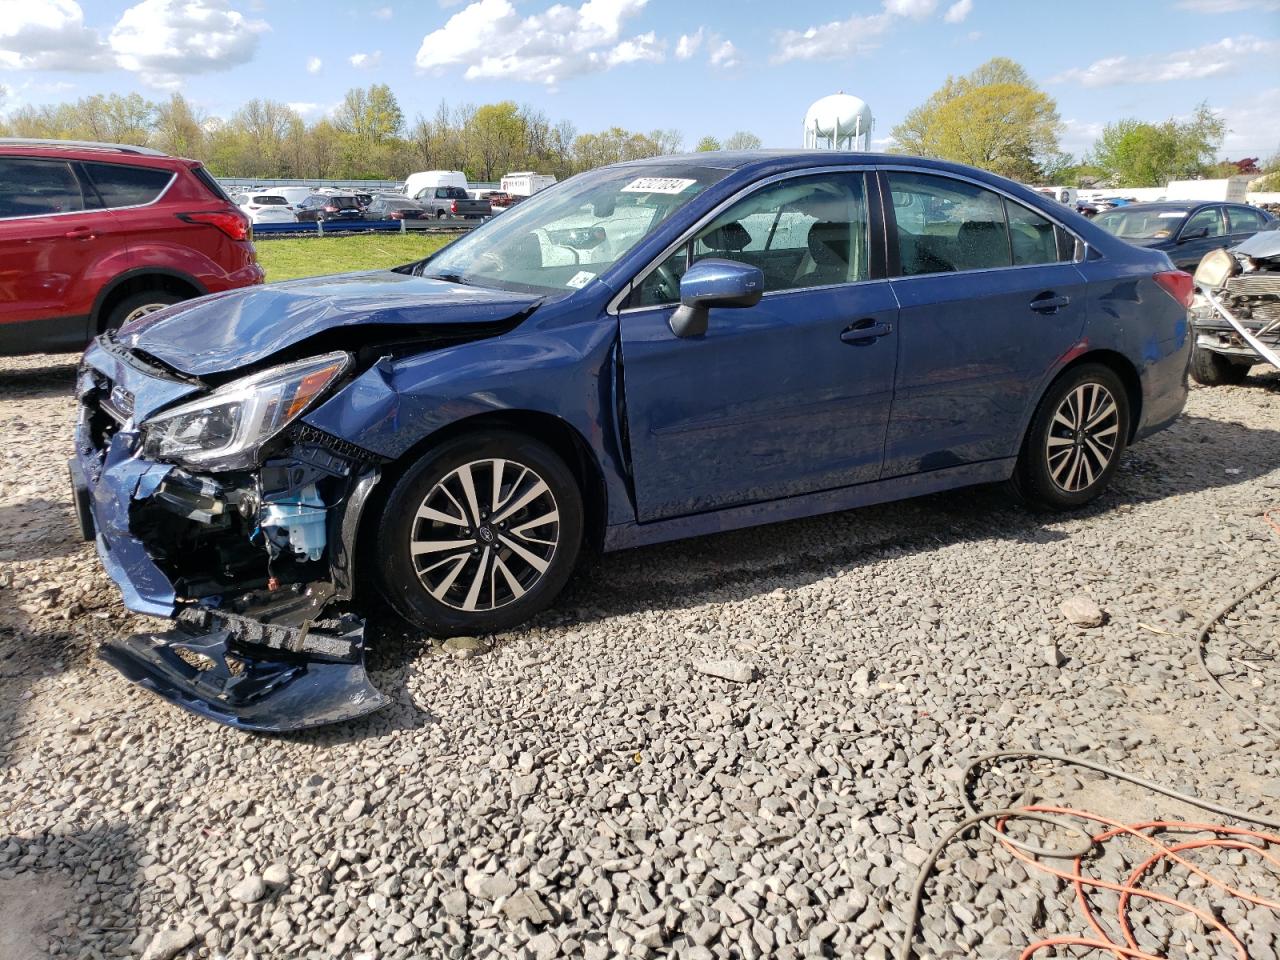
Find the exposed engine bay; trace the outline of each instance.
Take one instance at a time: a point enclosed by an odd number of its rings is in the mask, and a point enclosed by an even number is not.
[[[1217,250],[1205,256],[1194,275],[1199,292],[1192,317],[1197,337],[1196,346],[1229,359],[1242,366],[1265,362],[1280,366],[1280,231],[1262,231],[1230,250]]]
[[[260,466],[203,473],[189,467],[129,457],[149,443],[134,421],[135,407],[157,383],[162,391],[181,382],[105,341],[90,349],[79,382],[78,456],[71,466],[83,534],[98,540],[104,561],[133,609],[176,617],[174,629],[130,636],[104,644],[100,655],[133,681],[193,711],[242,728],[262,730],[296,729],[358,716],[388,702],[370,683],[363,668],[363,621],[341,607],[351,599],[356,533],[361,509],[380,476],[378,458],[300,422],[289,425],[264,450]],[[112,507],[148,562],[96,536],[95,519],[111,514]],[[115,360],[114,369],[128,374],[113,379],[110,363],[93,364],[94,358]],[[97,508],[89,510],[87,480],[92,479]]]

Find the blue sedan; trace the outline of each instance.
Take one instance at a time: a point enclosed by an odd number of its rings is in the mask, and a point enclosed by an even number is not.
[[[375,589],[407,620],[435,636],[497,633],[551,606],[585,551],[607,551],[835,511],[976,484],[1005,481],[1024,500],[1049,509],[1076,509],[1103,493],[1127,445],[1170,425],[1185,405],[1192,281],[1161,252],[1135,248],[1035,192],[979,170],[942,162],[872,154],[754,152],[656,158],[597,169],[551,187],[423,261],[392,270],[288,282],[205,297],[159,311],[90,345],[79,376],[80,413],[71,470],[80,520],[131,610],[176,618],[174,628],[111,641],[101,654],[131,679],[195,712],[249,729],[290,729],[352,717],[386,702],[364,674],[362,600]]]

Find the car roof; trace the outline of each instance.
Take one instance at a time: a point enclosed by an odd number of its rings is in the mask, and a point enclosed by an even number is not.
[[[85,141],[51,140],[0,137],[0,155],[19,157],[124,163],[137,166],[150,166],[172,170],[176,166],[191,166],[198,165],[197,161],[188,160],[143,147]]]
[[[1222,201],[1157,201],[1153,202],[1127,203],[1114,209],[1122,212],[1129,211],[1190,211],[1205,207],[1223,205]],[[1106,211],[1111,213],[1116,211]]]

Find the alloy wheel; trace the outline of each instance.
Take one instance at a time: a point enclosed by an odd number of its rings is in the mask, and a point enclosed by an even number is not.
[[[166,303],[147,303],[139,306],[126,315],[122,323],[126,324],[171,305]]]
[[[1064,397],[1054,415],[1046,437],[1046,454],[1049,474],[1055,486],[1069,493],[1077,493],[1093,485],[1105,471],[1115,456],[1119,440],[1120,411],[1112,392],[1105,386],[1095,381],[1079,384]]]
[[[468,462],[449,473],[432,487],[418,508],[410,540],[410,552],[416,573],[425,588],[438,601],[464,613],[494,610],[519,600],[538,584],[550,566],[559,543],[560,519],[556,500],[547,482],[529,467],[512,460],[495,458]]]

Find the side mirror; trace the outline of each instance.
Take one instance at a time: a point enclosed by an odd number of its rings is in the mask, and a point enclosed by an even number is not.
[[[764,284],[762,271],[756,267],[734,261],[714,258],[699,261],[689,268],[680,281],[681,306],[674,311],[668,323],[674,335],[681,338],[701,336],[706,333],[709,309],[713,307],[734,308],[751,307],[758,303],[763,293]]]
[[[1190,233],[1185,233],[1179,237],[1178,243],[1181,243],[1196,239],[1202,239],[1209,236],[1209,228],[1205,227]]]

